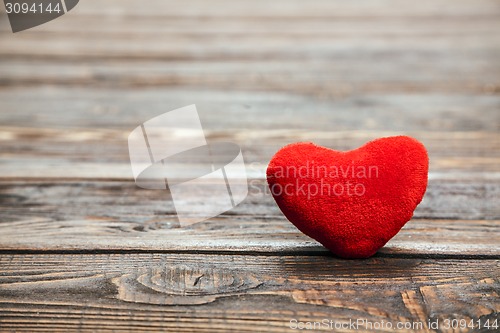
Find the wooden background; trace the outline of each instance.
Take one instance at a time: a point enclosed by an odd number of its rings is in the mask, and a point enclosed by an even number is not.
[[[83,0],[72,12],[54,21],[26,32],[11,34],[5,12],[0,13],[0,331],[60,331],[291,332],[289,321],[352,320],[424,322],[422,331],[432,331],[427,320],[464,319],[498,320],[500,283],[500,2],[483,0],[365,1],[245,1],[241,0],[181,1]],[[431,158],[428,194],[406,227],[370,260],[341,260],[330,255],[322,246],[297,231],[283,216],[269,195],[263,195],[265,165],[278,148],[290,142],[306,140],[337,149],[351,149],[377,137],[401,134],[413,135],[427,146]],[[135,126],[156,115],[192,103],[197,104],[207,136],[214,141],[231,141],[241,145],[251,179],[251,194],[239,207],[208,221],[180,229],[166,192],[138,189],[133,181],[128,158],[127,135]],[[440,327],[439,332],[480,331],[477,327],[451,330]]]

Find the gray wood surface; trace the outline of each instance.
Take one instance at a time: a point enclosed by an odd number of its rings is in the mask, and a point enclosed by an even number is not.
[[[276,1],[212,0],[181,1],[84,0],[67,15],[31,30],[12,35],[5,12],[0,12],[0,332],[141,331],[202,332],[291,332],[290,320],[346,322],[359,319],[375,322],[422,322],[424,326],[399,331],[436,332],[487,332],[487,328],[433,329],[428,320],[498,320],[500,280],[500,2],[493,0],[382,1],[280,0]],[[297,141],[311,141],[334,149],[349,150],[377,137],[408,134],[425,143],[430,157],[429,188],[413,219],[375,257],[365,260],[342,260],[334,257],[318,243],[302,234],[285,219],[265,189],[264,172],[268,161],[282,145]],[[240,206],[213,219],[180,229],[166,192],[137,189],[133,181],[128,158],[127,134],[140,123],[161,113],[190,104],[196,104],[209,141],[230,141],[241,145],[249,176],[250,195]]]
[[[229,255],[169,254],[150,253],[146,254],[47,254],[5,255],[0,258],[3,269],[0,292],[3,302],[0,312],[3,326],[20,331],[110,330],[137,330],[189,332],[197,331],[276,332],[286,331],[292,318],[301,321],[320,321],[326,319],[342,322],[362,318],[372,322],[380,322],[381,318],[395,322],[424,323],[414,331],[426,332],[431,331],[427,326],[428,319],[443,321],[457,315],[468,320],[475,318],[495,320],[500,309],[497,298],[499,267],[498,260],[481,260],[374,258],[366,260],[343,260],[322,256],[287,256]]]

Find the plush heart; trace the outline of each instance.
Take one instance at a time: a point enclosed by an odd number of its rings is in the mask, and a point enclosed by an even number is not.
[[[428,174],[428,156],[425,148],[418,140],[405,136],[397,136],[374,140],[355,150],[344,152],[333,150],[306,142],[290,144],[279,150],[271,160],[267,170],[267,180],[272,194],[283,213],[299,230],[318,241],[336,255],[346,258],[364,258],[372,256],[394,236],[411,218],[416,207],[421,201],[426,190]]]

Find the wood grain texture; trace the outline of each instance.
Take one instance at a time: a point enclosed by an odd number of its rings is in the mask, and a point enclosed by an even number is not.
[[[472,177],[480,175],[484,178],[498,177],[500,158],[500,136],[497,132],[467,131],[441,132],[408,130],[403,132],[378,130],[368,131],[329,131],[294,129],[287,130],[280,129],[239,129],[205,130],[206,138],[212,142],[228,141],[239,144],[247,164],[249,176],[253,178],[264,178],[267,163],[278,149],[291,142],[308,141],[338,150],[347,150],[356,148],[375,138],[405,134],[415,137],[428,147],[431,175],[439,178],[445,174],[456,179],[460,179],[459,173],[468,172]],[[0,179],[22,178],[61,178],[61,174],[66,178],[110,179],[125,180],[131,177],[130,162],[128,154],[127,138],[129,130],[95,128],[47,129],[11,127],[0,127],[0,143],[2,150],[0,169]],[[484,122],[495,123],[497,117],[490,117]],[[212,116],[221,121],[228,115]],[[35,139],[37,146],[32,146]],[[272,121],[280,123],[277,119]]]
[[[290,319],[306,322],[329,320],[341,323],[357,320],[424,323],[399,332],[488,332],[486,328],[432,329],[427,320],[464,319],[499,320],[500,262],[500,3],[495,0],[422,0],[417,2],[317,0],[230,0],[147,0],[83,0],[67,15],[34,29],[12,35],[2,5],[0,9],[0,332],[290,332]],[[264,194],[264,172],[268,161],[280,147],[294,141],[311,141],[337,150],[350,150],[380,136],[411,135],[426,144],[430,158],[429,188],[412,221],[373,258],[359,261],[337,259],[287,222],[269,195]],[[195,102],[208,140],[240,144],[248,168],[250,195],[239,207],[208,221],[179,229],[168,192],[140,190],[133,182],[128,156],[127,135],[134,127],[157,115]],[[348,327],[334,331],[354,332]]]
[[[114,250],[209,251],[266,252],[277,253],[326,252],[322,246],[302,234],[286,220],[272,199],[264,180],[250,180],[250,196],[236,208],[208,221],[185,228],[179,229],[173,205],[165,191],[151,191],[137,188],[133,182],[55,182],[45,181],[0,183],[0,206],[3,212],[0,225],[0,249],[48,250]],[[444,180],[435,180],[430,183],[425,199],[415,212],[414,219],[384,249],[382,253],[404,255],[500,255],[500,211],[497,203],[500,199],[498,180],[468,182]]]
[[[277,332],[290,331],[290,320],[319,321],[326,319],[342,322],[357,318],[373,321],[410,322],[423,322],[423,327],[414,331],[429,332],[428,319],[462,318],[467,319],[497,319],[500,308],[498,298],[500,266],[498,260],[481,260],[477,261],[373,258],[365,260],[341,260],[329,257],[206,255],[201,263],[199,255],[175,254],[39,255],[2,255],[0,259],[3,268],[0,277],[0,324],[4,329],[42,331],[46,329],[90,331],[94,329],[109,330],[193,331],[248,332],[262,331]]]
[[[500,51],[497,35],[500,28],[497,18],[499,9],[496,1],[480,1],[472,5],[463,0],[451,7],[448,1],[421,1],[418,6],[403,7],[392,1],[383,1],[375,5],[366,2],[362,5],[347,5],[340,1],[311,1],[306,10],[300,1],[258,1],[253,7],[241,0],[230,4],[226,1],[205,2],[191,0],[189,6],[180,6],[173,1],[150,1],[146,9],[128,1],[111,1],[105,5],[95,1],[79,5],[72,16],[64,17],[50,25],[44,25],[35,32],[29,31],[15,39],[7,38],[7,27],[4,23],[0,57],[5,58],[3,85],[10,86],[41,84],[164,86],[200,86],[225,89],[270,90],[325,95],[329,96],[380,90],[401,91],[498,93],[499,88],[497,59]],[[65,47],[51,47],[47,40],[54,37]],[[35,64],[37,75],[30,70],[27,60],[44,61]],[[133,70],[127,69],[129,62],[134,62]],[[113,60],[113,65],[105,64],[104,60]],[[21,59],[22,67],[16,64]],[[100,65],[88,64],[97,61]]]

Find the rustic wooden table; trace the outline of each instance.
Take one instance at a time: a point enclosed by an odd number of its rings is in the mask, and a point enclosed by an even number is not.
[[[413,323],[415,331],[488,331],[485,322],[499,320],[500,267],[500,3],[496,1],[425,0],[412,2],[386,1],[245,1],[241,0],[181,1],[84,0],[69,14],[35,29],[12,35],[4,11],[0,16],[0,331],[61,331],[284,332],[308,322],[333,320],[337,331],[352,332],[349,321],[366,320],[382,331],[396,332],[382,323]],[[285,219],[270,196],[263,194],[265,165],[278,148],[290,142],[307,140],[336,149],[351,149],[377,137],[401,134],[413,135],[427,146],[431,158],[428,192],[411,222],[372,259],[346,261],[333,257],[323,247],[302,234]],[[176,228],[173,207],[165,192],[139,189],[131,178],[126,135],[141,122],[169,110],[196,103],[209,140],[231,141],[241,145],[251,178],[251,194],[240,206],[216,218],[184,228]],[[446,320],[474,320],[474,327],[446,328]],[[439,319],[439,329],[431,326]]]

